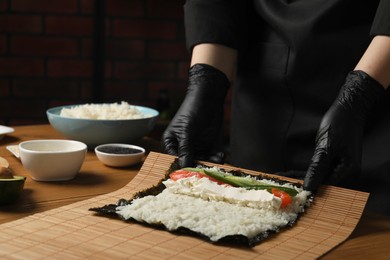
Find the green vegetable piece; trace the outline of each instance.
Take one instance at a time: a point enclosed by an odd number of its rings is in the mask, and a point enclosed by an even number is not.
[[[204,173],[204,169],[198,168],[187,167],[185,168],[180,169],[183,170],[193,172],[197,172]]]
[[[208,169],[192,168],[184,168],[183,170],[191,171],[196,172],[202,173],[211,177],[217,180],[236,187],[244,187],[242,188],[261,190],[261,189],[266,190],[272,194],[272,187],[283,191],[287,193],[291,196],[295,196],[299,193],[295,189],[279,186],[267,184],[255,179],[243,177],[235,176],[218,171]]]

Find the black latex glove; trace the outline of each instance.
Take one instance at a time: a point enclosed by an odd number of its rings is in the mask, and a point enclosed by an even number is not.
[[[337,98],[323,117],[317,134],[314,154],[306,175],[304,181],[304,189],[311,191],[316,190],[321,183],[325,183],[335,185],[340,185],[349,180],[348,179],[359,175],[361,170],[362,142],[365,124],[369,113],[373,106],[381,101],[385,93],[385,89],[376,81],[363,71],[354,71],[349,73],[343,86],[341,89]]]
[[[189,84],[185,98],[179,109],[162,136],[162,145],[166,153],[179,157],[179,163],[181,167],[185,167],[194,166],[196,159],[212,161],[216,163],[222,163],[224,158],[223,154],[216,151],[216,143],[222,126],[224,113],[223,106],[227,91],[230,85],[230,82],[224,73],[211,66],[204,64],[196,64],[189,69]]]

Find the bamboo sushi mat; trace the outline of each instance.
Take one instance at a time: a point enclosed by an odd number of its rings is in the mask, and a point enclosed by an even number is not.
[[[251,248],[212,244],[196,237],[175,234],[131,222],[127,223],[117,219],[98,216],[87,209],[94,207],[99,207],[106,204],[115,203],[121,198],[129,199],[136,192],[153,186],[159,182],[174,160],[173,156],[151,152],[136,177],[124,187],[114,192],[33,215],[11,222],[0,225],[0,258],[5,259],[46,259],[122,259],[126,258],[141,259],[238,259],[291,259],[295,258],[304,259],[313,259],[321,256],[347,239],[354,229],[360,218],[368,197],[367,193],[330,186],[323,186],[312,204],[293,227],[272,235],[258,245]],[[223,165],[226,170],[237,169]],[[256,174],[256,172],[244,170],[249,173]]]

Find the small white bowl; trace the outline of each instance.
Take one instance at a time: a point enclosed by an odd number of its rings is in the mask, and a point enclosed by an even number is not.
[[[145,149],[141,147],[133,145],[127,144],[123,144],[114,143],[110,144],[105,144],[95,147],[95,152],[98,159],[104,164],[108,166],[117,167],[124,167],[133,165],[139,163],[142,159],[145,153]]]
[[[33,180],[40,181],[64,181],[73,179],[79,171],[84,161],[87,150],[87,145],[79,141],[67,140],[33,140],[20,143],[18,147],[19,149],[20,158],[24,167],[28,170]]]

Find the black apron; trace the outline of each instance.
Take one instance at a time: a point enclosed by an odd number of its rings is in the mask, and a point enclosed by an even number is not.
[[[369,32],[378,2],[370,0],[364,1],[343,1],[347,2],[360,2],[361,6],[347,12],[345,6],[334,0],[320,1],[294,1],[290,4],[280,0],[257,0],[251,9],[250,18],[245,50],[239,60],[236,85],[234,85],[231,142],[231,153],[232,163],[245,167],[270,172],[290,170],[306,170],[313,152],[315,135],[322,117],[337,95],[347,73],[354,68],[370,41]]]
[[[230,140],[230,163],[237,166],[271,173],[290,170],[306,170],[314,150],[315,135],[322,117],[334,100],[348,72],[353,70],[371,40],[369,34],[379,1],[373,0],[297,0],[293,1],[281,0],[229,1],[209,1],[193,0],[186,3],[186,27],[187,41],[189,48],[199,43],[210,42],[223,44],[239,50],[237,75],[233,88],[232,112]],[[390,185],[390,121],[387,113],[371,121],[364,144],[363,159],[364,179],[385,179]],[[371,186],[362,186],[358,181],[351,186],[371,191]],[[201,24],[197,16],[208,5],[208,9],[203,14]],[[381,148],[374,144],[377,142],[384,144]]]

